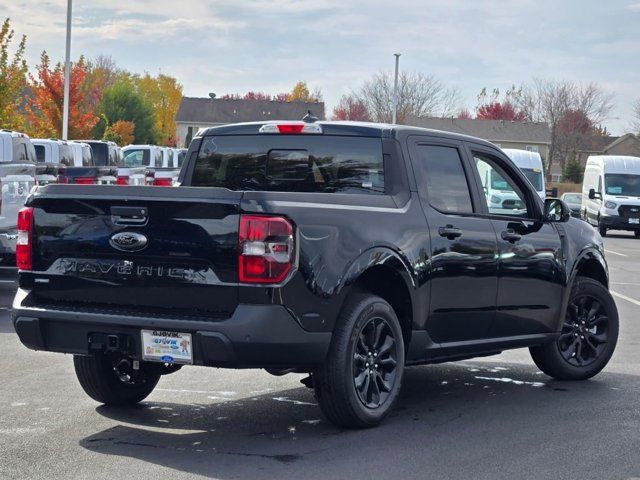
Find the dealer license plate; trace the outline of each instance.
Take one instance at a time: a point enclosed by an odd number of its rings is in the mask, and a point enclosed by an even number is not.
[[[143,360],[169,363],[186,364],[193,364],[193,347],[191,334],[161,330],[142,330],[141,333],[142,342]]]
[[[640,218],[629,218],[629,223],[632,224],[640,224]]]

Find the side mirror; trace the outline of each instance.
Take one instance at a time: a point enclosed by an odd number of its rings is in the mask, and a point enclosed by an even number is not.
[[[570,209],[567,204],[563,201],[559,199],[555,198],[547,198],[544,203],[544,220],[548,222],[568,222],[570,218]]]
[[[596,192],[595,189],[591,188],[589,191],[588,196],[588,198],[592,200],[595,199],[601,199],[602,197],[600,193],[601,192]]]

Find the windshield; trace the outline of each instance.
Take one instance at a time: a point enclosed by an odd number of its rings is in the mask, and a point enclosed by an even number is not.
[[[542,191],[543,188],[542,183],[542,173],[540,169],[524,169],[520,169],[525,175],[530,182],[532,184],[536,191]]]
[[[605,174],[605,193],[609,195],[640,196],[640,175],[624,174]]]
[[[506,180],[495,170],[491,169],[491,189],[501,191],[511,191],[513,190]]]
[[[563,200],[568,203],[581,203],[582,199],[582,198],[581,194],[577,193],[573,193],[569,194],[565,194],[563,197]]]
[[[129,149],[124,152],[124,166],[129,168],[134,167],[145,166],[149,166],[150,162],[150,154],[149,149]]]

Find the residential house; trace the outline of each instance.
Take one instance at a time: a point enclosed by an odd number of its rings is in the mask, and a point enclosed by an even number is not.
[[[519,149],[537,152],[541,155],[544,163],[548,157],[551,140],[550,129],[546,123],[518,121],[468,119],[423,117],[410,117],[407,122],[408,125],[462,134],[481,138],[489,141],[501,148]]]
[[[622,136],[594,135],[583,138],[578,145],[577,153],[578,159],[583,168],[586,164],[588,157],[594,155],[624,155],[640,157],[640,136],[629,133]],[[554,181],[560,181],[562,173],[559,161],[555,160],[552,164],[550,170]]]
[[[214,126],[242,122],[269,120],[301,120],[309,111],[321,120],[325,118],[324,102],[311,103],[298,101],[289,102],[265,100],[223,99],[183,97],[176,116],[178,146],[187,146],[198,130]]]

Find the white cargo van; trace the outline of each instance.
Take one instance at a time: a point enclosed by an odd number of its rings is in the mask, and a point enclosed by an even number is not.
[[[503,151],[512,161],[525,175],[534,187],[541,199],[545,200],[545,185],[542,159],[539,153],[525,150],[515,149],[503,149]]]
[[[583,182],[582,195],[582,215],[585,220],[599,229],[600,235],[605,236],[609,229],[634,231],[636,238],[640,238],[640,158],[629,156],[590,156],[587,160]]]

